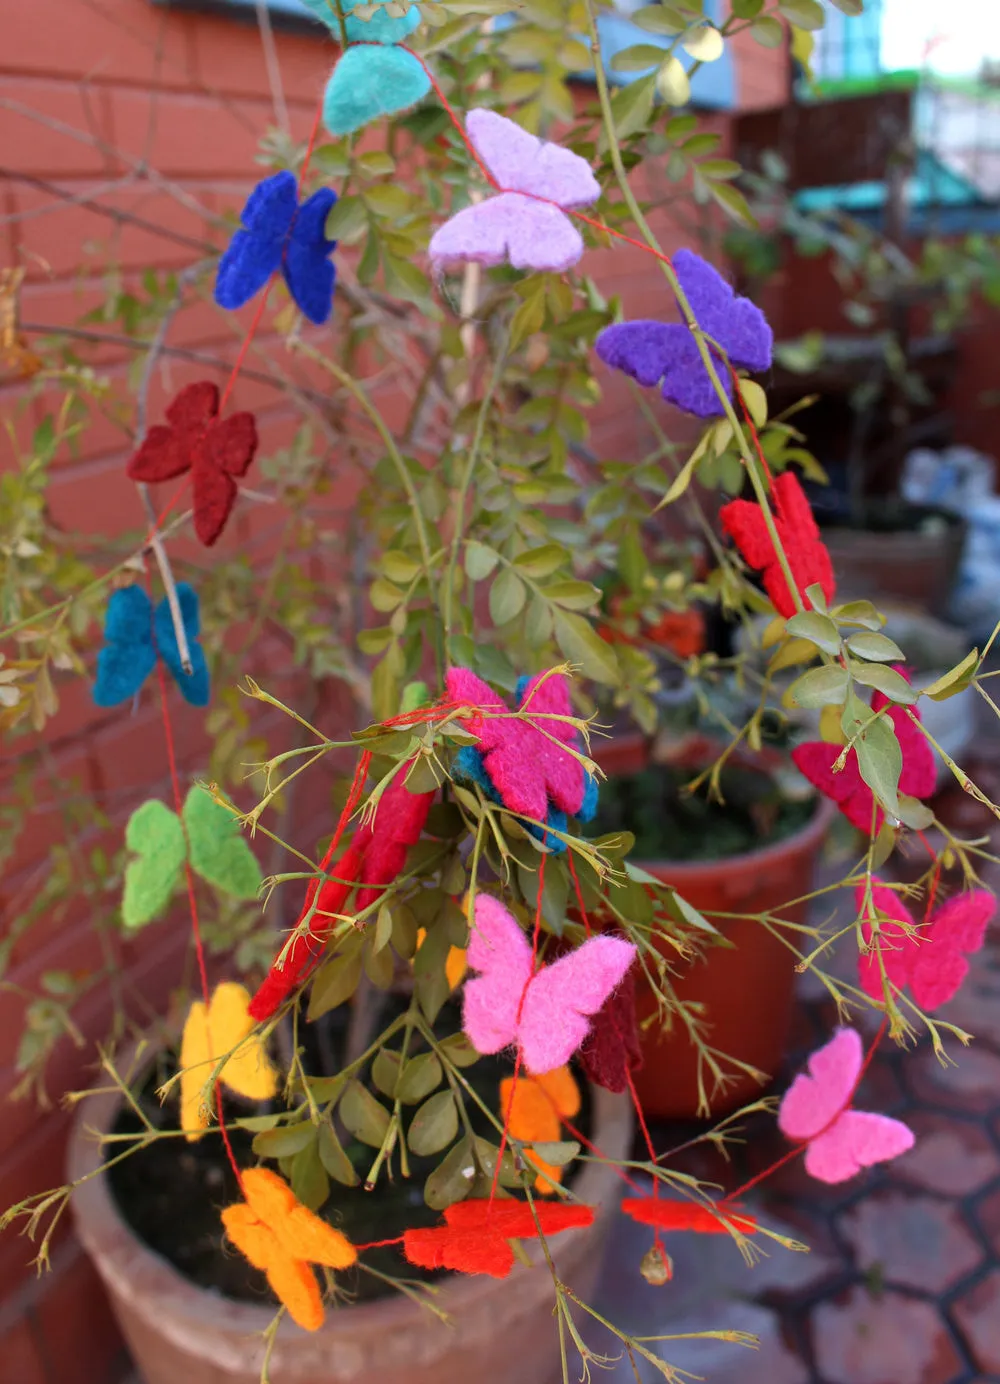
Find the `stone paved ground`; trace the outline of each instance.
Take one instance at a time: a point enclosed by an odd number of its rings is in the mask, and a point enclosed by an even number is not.
[[[983,1384],[1000,1382],[1000,924],[996,924],[960,995],[939,1014],[976,1035],[970,1049],[947,1041],[956,1065],[942,1068],[928,1042],[906,1052],[884,1039],[861,1087],[857,1104],[904,1118],[917,1134],[916,1148],[894,1163],[833,1189],[808,1179],[797,1159],[749,1194],[746,1203],[767,1224],[809,1244],[808,1256],[768,1244],[768,1257],[748,1269],[729,1237],[674,1235],[667,1240],[675,1271],[672,1282],[656,1289],[638,1276],[638,1263],[651,1242],[651,1231],[618,1217],[596,1301],[604,1316],[634,1334],[654,1335],[726,1328],[751,1332],[761,1339],[758,1351],[717,1341],[664,1341],[654,1348],[670,1365],[715,1384]],[[712,1151],[698,1150],[670,1163],[732,1189],[788,1149],[770,1117],[754,1117],[745,1122],[746,1143],[733,1151],[729,1166]],[[835,1026],[835,1011],[821,985],[805,976],[786,1070],[778,1091]],[[963,837],[990,830],[1000,855],[998,824],[957,791],[944,794],[940,813]],[[992,757],[967,767],[998,801],[1000,777]],[[652,1132],[659,1153],[682,1143],[691,1130],[662,1126]],[[593,1379],[635,1384],[637,1375],[625,1359],[606,1372],[595,1372]],[[848,946],[829,967],[847,973],[854,963]],[[638,1380],[662,1379],[664,1375],[643,1363]],[[1000,869],[984,880],[1000,893]],[[863,1028],[870,1041],[878,1019]],[[594,1342],[615,1355],[615,1343]],[[915,866],[903,859],[900,874]]]

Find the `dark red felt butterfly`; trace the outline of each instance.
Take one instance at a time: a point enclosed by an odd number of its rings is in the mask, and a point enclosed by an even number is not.
[[[127,464],[127,475],[137,482],[158,483],[191,472],[195,532],[202,543],[212,547],[223,531],[238,494],[235,477],[244,476],[255,454],[258,442],[255,417],[251,412],[234,413],[225,419],[218,418],[219,392],[215,384],[204,381],[185,386],[166,409],[167,424],[153,427]]]

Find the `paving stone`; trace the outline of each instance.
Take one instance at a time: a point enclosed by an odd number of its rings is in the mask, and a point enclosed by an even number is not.
[[[892,1174],[931,1191],[953,1196],[963,1196],[975,1192],[1000,1175],[1000,1157],[985,1131],[978,1126],[935,1113],[918,1110],[906,1119],[916,1136],[915,1148],[892,1163]]]
[[[982,1260],[982,1250],[963,1222],[960,1210],[955,1204],[897,1190],[891,1190],[866,1198],[839,1218],[839,1229],[855,1253],[858,1268],[866,1272],[877,1270],[884,1282],[940,1294],[954,1286],[975,1269]]]
[[[958,995],[935,1013],[935,1017],[954,1024],[971,1033],[979,1044],[1000,1051],[1000,930],[994,922],[990,934],[990,939],[982,950],[969,958],[970,968],[969,974]]]
[[[960,1372],[962,1364],[945,1323],[934,1305],[889,1292],[874,1296],[862,1287],[853,1288],[841,1301],[821,1303],[813,1312],[812,1331],[818,1372],[828,1384],[947,1384]]]
[[[1000,1188],[977,1203],[974,1209],[975,1216],[983,1233],[992,1246],[994,1257],[1000,1261]]]
[[[904,1075],[911,1092],[917,1100],[971,1113],[984,1114],[1000,1109],[1000,1056],[978,1045],[967,1049],[950,1042],[948,1054],[955,1064],[942,1065],[929,1044],[904,1062]]]
[[[988,1277],[967,1292],[952,1305],[953,1316],[965,1337],[978,1368],[1000,1375],[1000,1268],[993,1270]]]

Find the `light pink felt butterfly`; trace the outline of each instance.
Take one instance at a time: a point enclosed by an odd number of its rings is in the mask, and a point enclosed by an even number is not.
[[[590,1018],[595,1015],[626,974],[637,952],[634,945],[607,935],[592,938],[570,953],[532,973],[532,946],[510,912],[493,896],[478,894],[467,954],[468,967],[482,974],[465,984],[463,1030],[479,1053],[492,1054],[514,1044],[520,1047],[526,1071],[537,1076],[566,1064],[590,1030]]]
[[[975,890],[955,896],[932,914],[927,925],[913,934],[892,922],[880,924],[878,950],[858,957],[858,981],[867,994],[881,1002],[885,999],[879,953],[889,983],[900,990],[908,984],[915,1004],[929,1013],[956,996],[970,968],[964,956],[982,949],[987,927],[996,912],[997,901],[988,890]],[[916,928],[916,921],[897,892],[878,883],[872,887],[872,899],[879,914]],[[865,890],[860,885],[856,892],[856,907],[862,908]],[[866,942],[872,941],[872,925],[865,923],[863,929]]]
[[[852,1028],[840,1028],[831,1040],[809,1057],[808,1072],[797,1076],[783,1098],[778,1113],[778,1126],[789,1140],[807,1142],[805,1169],[813,1178],[833,1185],[847,1180],[864,1168],[897,1157],[914,1146],[914,1134],[903,1122],[879,1114],[855,1111],[849,1107],[864,1064],[861,1036]]]
[[[471,143],[501,191],[457,213],[435,232],[429,244],[429,255],[436,272],[471,260],[490,267],[508,261],[515,267],[546,271],[564,271],[579,261],[584,251],[583,238],[562,209],[585,206],[598,199],[601,190],[587,162],[570,151],[538,139],[513,122],[489,110],[475,109],[467,115],[466,129]]]

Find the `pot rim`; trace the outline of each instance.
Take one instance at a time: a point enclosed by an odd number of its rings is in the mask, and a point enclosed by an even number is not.
[[[185,1316],[203,1325],[206,1303],[217,1303],[224,1310],[227,1328],[258,1337],[272,1322],[276,1308],[237,1300],[195,1283],[141,1239],[125,1218],[112,1193],[106,1174],[99,1172],[104,1159],[97,1136],[109,1132],[124,1098],[116,1088],[97,1088],[81,1101],[72,1122],[67,1152],[67,1181],[87,1180],[73,1189],[71,1200],[76,1228],[83,1245],[115,1292],[126,1293],[132,1277],[141,1277],[143,1302],[170,1301],[172,1317]],[[346,1313],[356,1331],[364,1331],[377,1322],[384,1330],[426,1326],[432,1319],[426,1308],[402,1294],[389,1294],[383,1298],[330,1311],[323,1326],[308,1338],[343,1337]],[[592,1085],[595,1130],[599,1147],[614,1160],[626,1156],[631,1138],[631,1105],[627,1098]],[[608,1197],[615,1179],[611,1164],[585,1161],[576,1188],[582,1202],[597,1206],[592,1226],[569,1229],[560,1236],[560,1243],[592,1234],[618,1206]],[[519,1262],[506,1280],[457,1273],[437,1284],[436,1305],[455,1315],[529,1271]],[[121,1069],[130,1073],[131,1082],[161,1047],[155,1043],[140,1061],[141,1039],[125,1049]],[[278,1336],[303,1335],[289,1320],[283,1320]],[[448,1324],[436,1320],[435,1328],[448,1331]]]

